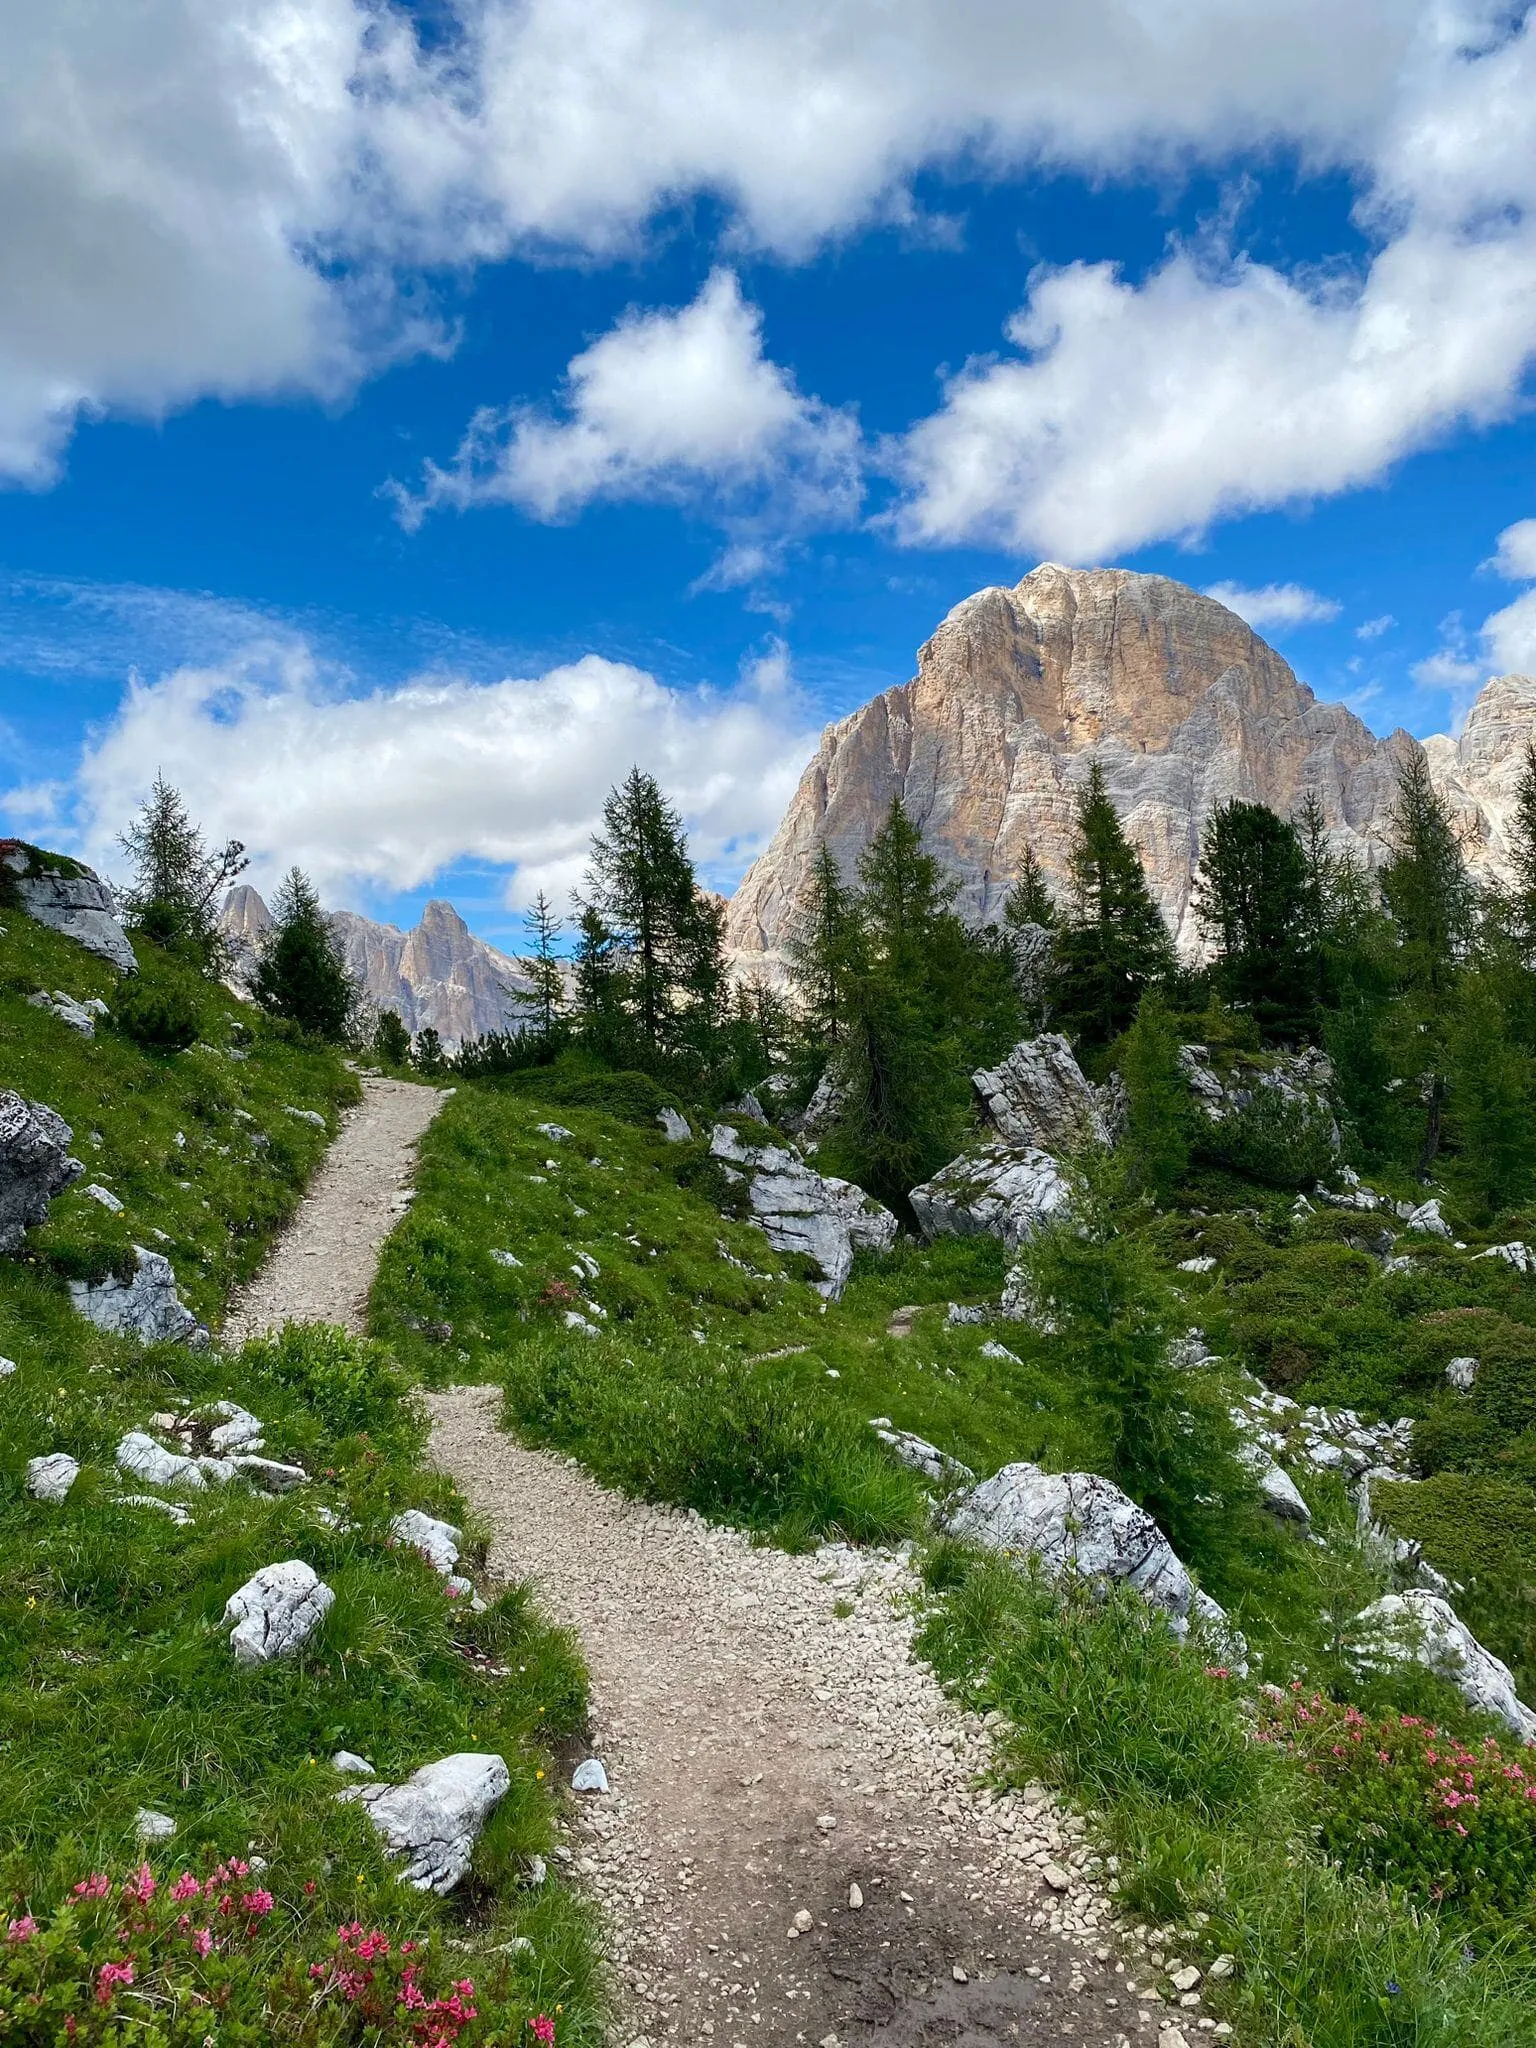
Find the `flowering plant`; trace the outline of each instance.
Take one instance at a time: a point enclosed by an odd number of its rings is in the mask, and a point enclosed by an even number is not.
[[[1489,1735],[1469,1745],[1420,1717],[1392,1712],[1375,1718],[1295,1684],[1267,1710],[1256,1732],[1258,1740],[1278,1744],[1296,1755],[1317,1785],[1316,1807],[1324,1846],[1345,1865],[1400,1884],[1427,1903],[1455,1909],[1489,1930],[1506,1921],[1536,1922],[1536,1752]]]
[[[367,2041],[371,2048],[470,2048],[466,2034],[479,2016],[470,1978],[436,1990],[433,1947],[352,1920],[323,1942],[290,1921],[248,1863],[233,1857],[202,1878],[187,1869],[172,1880],[158,1880],[146,1862],[119,1880],[97,1871],[80,1880],[51,1916],[20,1910],[0,1915],[0,2039],[111,2048],[131,2036],[164,2048],[203,2048],[212,2037],[224,2048],[252,2048],[275,2039],[333,2043]],[[540,2014],[532,2038],[553,2043],[553,2026]]]

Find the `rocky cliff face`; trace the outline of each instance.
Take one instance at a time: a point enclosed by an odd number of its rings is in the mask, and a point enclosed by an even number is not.
[[[1095,759],[1146,866],[1154,894],[1182,948],[1198,945],[1190,887],[1204,822],[1217,803],[1236,797],[1265,803],[1286,816],[1310,790],[1322,801],[1333,843],[1376,863],[1400,765],[1417,743],[1400,731],[1381,741],[1343,706],[1320,703],[1246,623],[1220,604],[1173,580],[1116,570],[1080,570],[1044,564],[1012,589],[987,588],[955,608],[920,652],[916,678],[884,693],[827,732],[770,847],[746,874],[729,907],[728,941],[739,968],[774,968],[815,847],[825,840],[849,872],[897,794],[961,884],[960,907],[971,920],[995,917],[1028,843],[1053,882],[1064,883],[1077,792]],[[1479,760],[1457,754],[1469,792],[1488,783]]]
[[[1516,790],[1528,743],[1536,739],[1536,677],[1509,675],[1491,679],[1476,698],[1458,739],[1435,735],[1423,742],[1432,775],[1462,829],[1469,864],[1475,872],[1498,876],[1505,871]]]
[[[450,903],[436,899],[425,906],[419,924],[410,932],[345,911],[332,913],[331,922],[342,943],[349,971],[361,981],[366,999],[376,1010],[394,1009],[411,1034],[433,1027],[450,1050],[466,1039],[520,1027],[527,1017],[527,980],[515,961],[475,937]],[[237,977],[246,978],[253,971],[261,943],[273,920],[257,891],[242,885],[229,892],[220,921],[235,953]]]

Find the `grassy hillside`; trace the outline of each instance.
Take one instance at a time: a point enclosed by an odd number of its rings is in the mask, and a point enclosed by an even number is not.
[[[1094,1812],[1133,1916],[1180,1928],[1179,1947],[1238,1956],[1239,1970],[1209,1997],[1249,2041],[1283,2047],[1529,2040],[1536,2004],[1536,1835],[1506,1733],[1470,1713],[1452,1687],[1415,1667],[1360,1673],[1351,1664],[1351,1619],[1389,1584],[1382,1560],[1355,1540],[1355,1509],[1338,1477],[1303,1476],[1315,1536],[1273,1522],[1240,1486],[1191,1510],[1192,1562],[1248,1636],[1253,1672],[1240,1685],[1199,1642],[1183,1648],[1137,1601],[1071,1601],[949,1544],[929,1547],[929,1654],[970,1705],[1006,1715],[1003,1774],[1048,1777]],[[701,1143],[668,1146],[655,1125],[649,1086],[571,1087],[558,1073],[462,1087],[426,1139],[414,1209],[389,1244],[373,1300],[374,1329],[425,1379],[498,1380],[519,1434],[571,1450],[608,1481],[800,1544],[836,1532],[861,1540],[925,1539],[926,1489],[877,1447],[868,1418],[885,1414],[986,1474],[1023,1457],[1053,1469],[1108,1469],[1119,1419],[1072,1344],[1014,1323],[950,1323],[948,1305],[996,1302],[1004,1274],[1000,1246],[976,1239],[861,1257],[842,1301],[830,1307],[735,1213],[741,1202]],[[1522,1333],[1536,1321],[1536,1284],[1496,1261],[1414,1240],[1412,1269],[1390,1276],[1350,1239],[1373,1219],[1293,1212],[1292,1199],[1225,1175],[1216,1212],[1210,1180],[1165,1212],[1135,1211],[1134,1258],[1178,1325],[1200,1323],[1226,1360],[1187,1377],[1189,1413],[1217,1414],[1250,1368],[1301,1399],[1353,1405],[1366,1417],[1419,1416],[1435,1478],[1381,1490],[1377,1505],[1469,1582],[1457,1606],[1526,1673],[1532,1500],[1523,1478]],[[1481,1435],[1452,1437],[1441,1355],[1469,1314],[1504,1338],[1484,1394],[1458,1414],[1486,1416]],[[1419,1728],[1472,1755],[1490,1820],[1472,1855],[1450,1838]],[[1351,1702],[1336,1754],[1313,1737],[1339,1700]],[[1217,1259],[1209,1274],[1178,1270],[1192,1255]]]
[[[0,1381],[0,1885],[9,1937],[0,1947],[0,2035],[9,2040],[163,2044],[527,2040],[530,2019],[557,2016],[561,2043],[596,2042],[602,2030],[593,1933],[574,1896],[530,1860],[550,1849],[559,1761],[585,1717],[585,1679],[576,1649],[513,1587],[477,1615],[448,1599],[437,1573],[389,1539],[389,1518],[416,1505],[465,1525],[464,1503],[423,1462],[425,1427],[410,1402],[410,1378],[383,1347],[316,1329],[228,1354],[118,1342],[90,1328],[70,1308],[65,1281],[110,1271],[137,1241],[170,1255],[186,1300],[215,1327],[229,1288],[257,1265],[359,1086],[336,1052],[299,1043],[217,988],[198,987],[198,1040],[178,1053],[149,1053],[109,1022],[89,1042],[25,998],[39,988],[119,1001],[117,977],[94,957],[8,908],[0,941],[0,1083],[47,1102],[70,1122],[89,1176],[125,1204],[119,1217],[77,1188],[0,1268],[0,1352],[18,1368]],[[395,1778],[453,1750],[495,1750],[513,1779],[459,1890],[442,1902],[404,1887],[328,1759],[344,1747]],[[185,1497],[183,1520],[125,1501],[112,1453],[123,1433],[214,1399],[235,1399],[263,1421],[266,1456],[303,1465],[311,1483],[272,1499],[238,1482]],[[335,1592],[335,1604],[302,1654],[255,1671],[237,1670],[219,1621],[228,1595],[263,1564],[302,1558]],[[41,1503],[24,1490],[28,1459],[66,1450],[83,1468],[65,1502]],[[176,1822],[172,1841],[142,1845],[135,1818],[144,1807]],[[181,974],[150,953],[139,998]]]

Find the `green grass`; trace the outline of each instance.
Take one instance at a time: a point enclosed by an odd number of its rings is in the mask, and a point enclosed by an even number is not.
[[[133,1240],[168,1252],[187,1301],[216,1326],[228,1289],[255,1268],[358,1088],[335,1051],[295,1042],[221,989],[201,989],[200,1044],[170,1057],[149,1054],[105,1023],[89,1043],[24,998],[36,986],[113,999],[113,971],[11,906],[0,941],[0,1081],[53,1106],[75,1127],[75,1150],[128,1207],[121,1219],[73,1190],[0,1268],[0,1352],[19,1367],[0,1383],[0,1890],[10,1919],[33,1916],[38,1934],[0,1949],[0,2036],[21,2042],[92,2041],[199,2048],[211,2029],[220,2044],[409,2040],[405,2010],[386,2000],[370,2025],[338,1988],[321,1995],[308,1967],[331,1970],[342,1924],[384,1929],[398,1968],[401,1941],[415,1941],[423,1983],[437,1992],[472,1977],[486,2039],[527,2039],[527,2019],[560,2008],[560,2042],[596,2044],[605,2021],[597,1933],[583,1904],[556,1878],[534,1885],[530,1859],[552,1847],[557,1792],[586,1715],[586,1679],[576,1647],[514,1585],[477,1616],[447,1600],[438,1575],[388,1538],[391,1515],[418,1505],[466,1527],[470,1566],[485,1548],[452,1485],[424,1465],[425,1428],[410,1399],[412,1376],[384,1347],[313,1327],[227,1354],[135,1345],[97,1332],[70,1308],[65,1279],[110,1265]],[[505,1756],[513,1779],[458,1890],[443,1902],[406,1888],[327,1760],[343,1746],[394,1778],[460,1748]],[[312,1482],[275,1499],[236,1483],[188,1497],[189,1523],[121,1504],[112,1450],[125,1432],[215,1397],[236,1399],[263,1419],[267,1455],[304,1465]],[[229,1594],[263,1564],[304,1558],[335,1591],[336,1602],[303,1654],[257,1671],[237,1671],[219,1620]],[[266,1917],[213,1922],[224,1946],[199,1961],[171,1919],[153,1929],[118,1900],[122,1880],[147,1857],[160,1886],[241,1857],[274,1901]],[[83,1468],[65,1503],[39,1504],[24,1491],[29,1458],[67,1449]],[[177,1837],[142,1852],[133,1827],[140,1806],[172,1815]],[[93,1973],[131,1954],[137,1986],[98,2004]],[[107,1904],[72,1896],[96,1872],[109,1882]],[[287,1113],[316,1110],[325,1130]]]

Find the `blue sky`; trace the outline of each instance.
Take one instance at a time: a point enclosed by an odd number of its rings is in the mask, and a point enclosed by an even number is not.
[[[1229,595],[1323,697],[1346,697],[1375,729],[1447,730],[1489,673],[1535,668],[1536,26],[1523,8],[1369,0],[1190,0],[1175,13],[1116,0],[907,0],[747,11],[709,0],[446,0],[416,10],[345,0],[157,0],[46,11],[0,4],[0,820],[0,827],[105,860],[136,796],[163,765],[213,832],[246,838],[260,883],[298,858],[333,900],[407,921],[429,893],[449,893],[483,935],[507,945],[532,888],[569,889],[605,788],[636,757],[678,795],[711,878],[728,887],[771,831],[822,724],[911,673],[915,648],[957,599],[1048,559],[1156,570]]]

